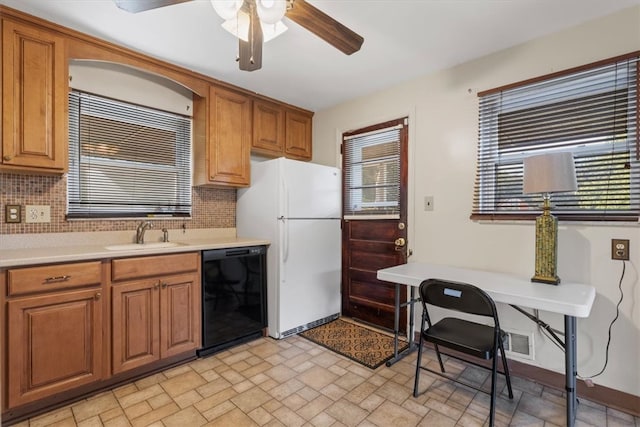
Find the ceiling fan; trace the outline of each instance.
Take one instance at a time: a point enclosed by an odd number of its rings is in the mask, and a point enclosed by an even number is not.
[[[304,0],[214,0],[211,2],[218,13],[227,20],[232,16],[238,22],[240,17],[243,13],[248,20],[244,36],[238,36],[239,44],[238,62],[240,70],[251,71],[260,69],[262,65],[262,46],[265,39],[261,22],[266,20],[261,13],[266,8],[284,7],[284,16],[313,33],[344,53],[350,55],[359,50],[365,39]],[[113,0],[118,7],[128,12],[135,13],[185,2],[193,0]],[[283,16],[281,12],[277,20]],[[275,22],[267,22],[275,25]]]

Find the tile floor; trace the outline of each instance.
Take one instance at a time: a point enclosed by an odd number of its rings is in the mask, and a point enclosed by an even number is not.
[[[489,396],[439,380],[425,372],[421,376],[421,389],[426,390],[419,398],[412,397],[415,358],[416,352],[389,368],[384,366],[371,370],[297,336],[281,340],[263,338],[120,387],[18,424],[19,427],[114,426],[193,427],[202,426],[306,426],[323,427],[358,426],[362,427],[413,426],[482,426],[488,424]],[[565,425],[564,401],[561,392],[513,377],[514,399],[510,402],[505,394],[498,400],[496,425],[553,427]],[[577,426],[613,427],[622,426],[640,427],[640,418],[582,400],[579,406]],[[447,363],[450,372],[458,372],[469,381],[484,383],[490,380],[485,371],[450,359]],[[437,365],[434,352],[425,351],[424,360]]]

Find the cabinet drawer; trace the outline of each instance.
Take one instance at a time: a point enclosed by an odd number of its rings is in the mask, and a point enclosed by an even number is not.
[[[8,295],[11,296],[62,289],[74,288],[84,286],[99,285],[102,283],[101,266],[101,261],[88,262],[20,268],[16,269],[11,269],[7,270]]]
[[[195,252],[190,253],[176,254],[146,257],[141,257],[118,259],[113,259],[111,263],[112,271],[112,281],[120,281],[161,275],[174,274],[194,271],[198,270],[199,254]]]

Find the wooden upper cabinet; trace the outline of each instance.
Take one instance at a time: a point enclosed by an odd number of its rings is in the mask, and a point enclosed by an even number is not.
[[[41,28],[7,20],[2,20],[2,153],[0,164],[3,169],[16,169],[46,172],[61,173],[67,171],[67,80],[68,68],[65,50],[65,39],[55,33]]]
[[[236,92],[212,86],[209,93],[209,100],[194,100],[194,119],[196,123],[194,131],[195,161],[194,184],[235,187],[244,187],[250,185],[250,156],[252,133],[252,101],[249,96]],[[198,122],[205,124],[203,129],[198,127]],[[203,160],[202,155],[203,150],[205,155]]]
[[[281,105],[262,100],[256,99],[253,103],[253,129],[252,152],[272,157],[282,156],[284,152],[285,136],[285,131],[284,110]]]
[[[312,156],[312,115],[293,110],[287,109],[285,115],[286,129],[285,152],[286,157],[302,160],[311,160]]]
[[[312,160],[312,113],[292,109],[280,104],[256,98],[253,102],[253,129],[252,152],[269,157],[286,157],[301,160]]]

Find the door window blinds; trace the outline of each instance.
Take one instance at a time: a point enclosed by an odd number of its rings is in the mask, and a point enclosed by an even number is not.
[[[130,104],[76,91],[69,93],[69,141],[68,218],[172,216],[190,216],[191,210],[191,119],[179,115]]]
[[[357,216],[361,219],[367,216],[377,216],[400,217],[400,166],[401,140],[400,131],[404,125],[400,124],[382,129],[343,137],[343,184],[344,202],[343,213],[345,217]]]
[[[601,62],[533,81],[479,94],[479,134],[477,171],[471,219],[530,219],[539,214],[541,195],[522,193],[523,177],[523,159],[528,156],[557,151],[569,151],[573,154],[579,189],[574,193],[561,193],[552,195],[553,213],[561,219],[582,220],[637,221],[640,204],[640,163],[638,159],[638,123],[640,119],[638,107],[638,52],[631,55]]]

